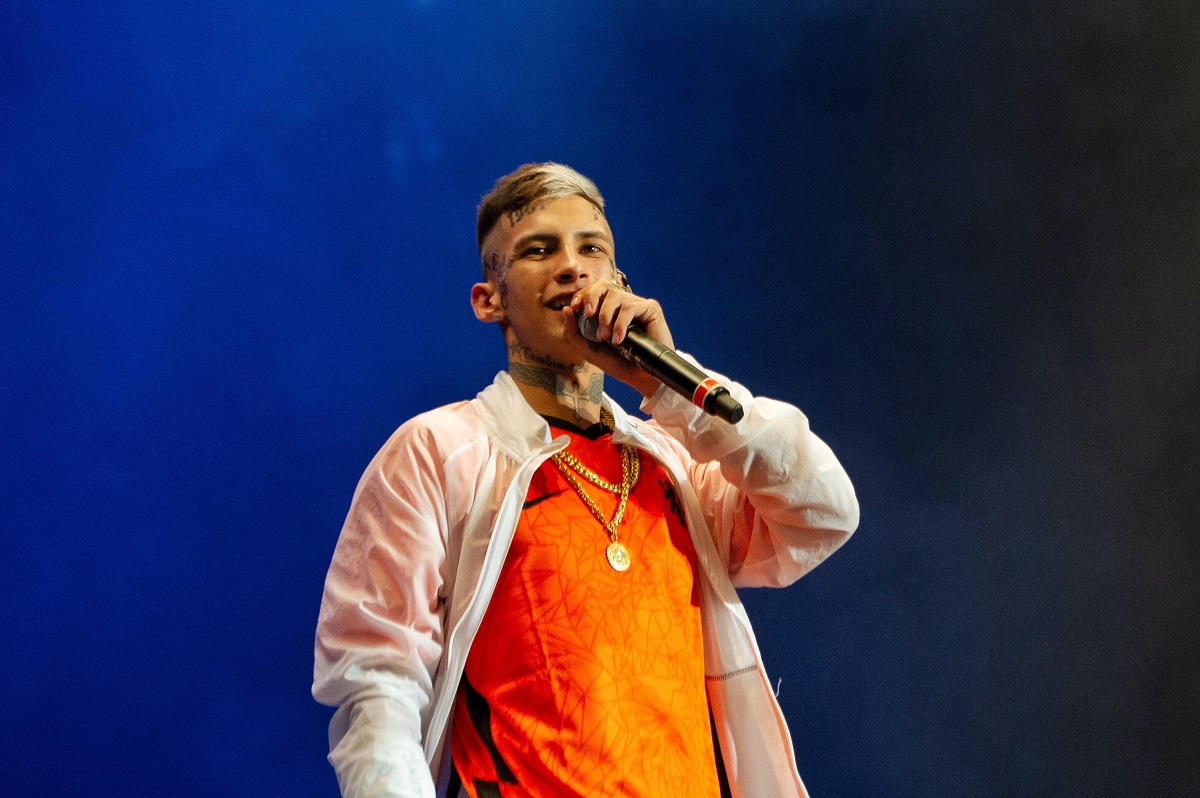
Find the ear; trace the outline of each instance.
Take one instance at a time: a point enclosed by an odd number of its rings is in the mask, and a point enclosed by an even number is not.
[[[471,292],[471,304],[477,319],[484,323],[501,321],[504,317],[504,309],[501,307],[499,293],[494,285],[490,282],[484,282],[473,285]]]
[[[623,271],[616,267],[615,261],[610,261],[614,272],[614,280],[623,287],[626,291],[633,292],[627,277]]]

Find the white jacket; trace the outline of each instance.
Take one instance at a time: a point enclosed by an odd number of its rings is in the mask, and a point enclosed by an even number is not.
[[[313,694],[319,702],[339,707],[330,724],[330,758],[345,798],[433,797],[444,793],[448,772],[448,719],[467,655],[503,565],[533,473],[549,457],[566,446],[567,436],[551,439],[547,423],[530,408],[506,372],[475,398],[424,413],[402,425],[373,459],[359,483],[328,572],[316,634]],[[794,406],[753,396],[740,384],[722,381],[747,410],[737,426],[713,419],[665,388],[643,403],[653,422],[634,420],[605,396],[617,423],[613,441],[643,448],[666,467],[682,502],[702,575],[700,592],[707,691],[733,796],[740,798],[806,797],[796,766],[787,725],[772,692],[747,615],[733,588],[789,585],[838,548],[858,524],[858,507],[851,483],[829,448],[810,431],[806,417]]]

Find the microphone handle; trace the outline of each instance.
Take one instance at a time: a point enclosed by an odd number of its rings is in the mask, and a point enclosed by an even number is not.
[[[707,412],[735,424],[742,419],[744,412],[743,408],[724,387],[670,349],[652,338],[641,329],[632,327],[627,330],[625,338],[617,348],[628,358],[673,390],[687,398]]]

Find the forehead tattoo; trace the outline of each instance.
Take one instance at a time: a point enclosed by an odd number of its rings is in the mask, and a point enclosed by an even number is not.
[[[524,217],[544,209],[546,203],[543,201],[539,203],[533,202],[511,211],[506,214],[509,221],[510,227],[515,227],[520,221]]]

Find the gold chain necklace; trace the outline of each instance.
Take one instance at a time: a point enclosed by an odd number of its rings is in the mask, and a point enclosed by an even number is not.
[[[634,447],[623,443],[619,447],[622,455],[622,480],[619,485],[605,480],[582,464],[577,458],[565,451],[557,453],[551,458],[562,474],[610,537],[610,543],[606,549],[606,556],[612,568],[622,573],[631,566],[631,558],[628,548],[618,540],[618,526],[624,515],[629,495],[640,475],[640,461]],[[603,489],[619,495],[618,505],[611,519],[607,522],[593,499],[587,492],[579,476]],[[601,422],[611,433],[615,428],[615,421],[608,408],[601,408]]]

